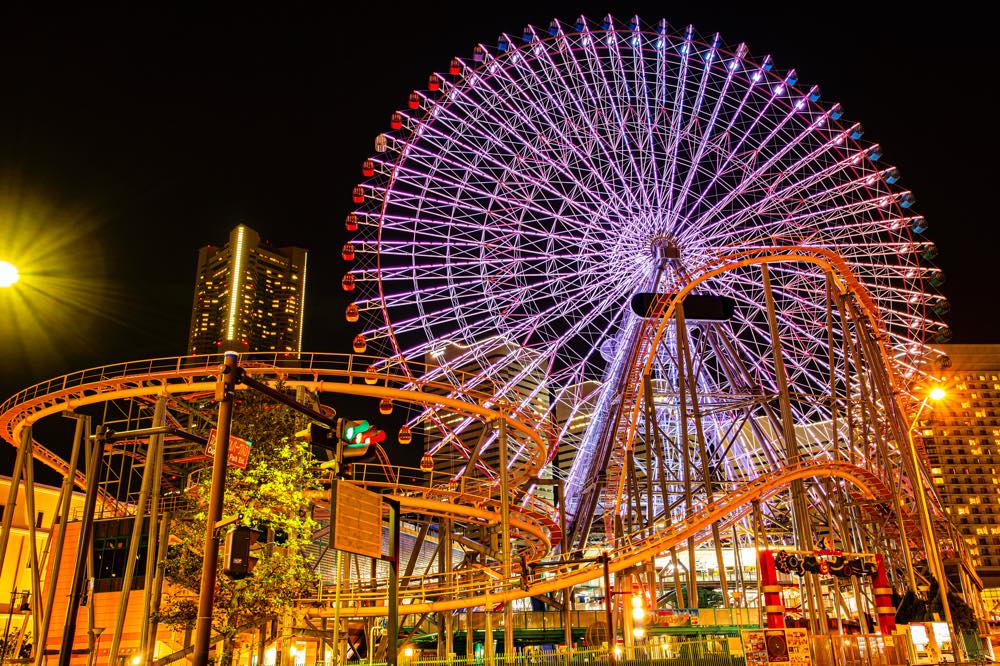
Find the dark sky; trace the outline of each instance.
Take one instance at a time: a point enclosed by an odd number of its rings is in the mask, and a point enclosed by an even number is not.
[[[933,12],[900,3],[740,3],[698,2],[627,5],[469,2],[461,4],[365,2],[346,9],[270,8],[88,8],[73,14],[0,12],[0,248],[59,245],[46,255],[49,277],[78,281],[47,307],[60,308],[63,316],[47,319],[45,345],[23,340],[10,322],[0,322],[0,399],[34,382],[72,370],[122,360],[184,353],[197,247],[222,242],[235,223],[245,222],[277,245],[301,245],[311,249],[305,349],[346,352],[349,338],[343,322],[341,231],[361,162],[411,89],[425,86],[429,72],[445,70],[452,55],[468,55],[478,41],[493,45],[500,31],[517,34],[528,21],[545,26],[554,15],[569,21],[582,12],[597,20],[609,10],[623,20],[637,11],[648,22],[664,17],[674,24],[693,23],[702,35],[719,31],[727,43],[747,42],[753,54],[773,53],[777,68],[796,67],[802,84],[819,83],[825,100],[843,102],[850,118],[864,122],[867,138],[880,142],[930,222],[929,237],[939,243],[956,342],[1000,342],[991,275],[998,241],[992,172],[996,153],[993,43],[983,35],[986,15]]]

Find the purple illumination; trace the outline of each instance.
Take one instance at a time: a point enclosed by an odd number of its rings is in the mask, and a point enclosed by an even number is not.
[[[839,253],[877,305],[891,352],[903,368],[916,368],[926,332],[938,326],[930,306],[940,297],[926,292],[925,283],[937,270],[920,262],[929,243],[912,237],[903,210],[912,199],[892,187],[895,170],[876,165],[858,124],[840,120],[841,106],[821,103],[818,88],[774,69],[770,58],[752,57],[745,46],[727,47],[718,36],[705,40],[691,29],[616,24],[608,17],[606,30],[592,32],[582,17],[572,32],[526,28],[529,39],[503,41],[504,49],[479,49],[467,67],[440,81],[440,96],[420,94],[420,108],[400,110],[401,128],[389,134],[359,210],[354,275],[364,338],[391,363],[419,362],[448,341],[465,346],[434,370],[413,372],[415,386],[426,380],[451,380],[459,400],[474,388],[506,399],[528,412],[559,414],[559,435],[580,453],[567,481],[571,510],[588,475],[603,424],[608,423],[639,324],[626,305],[635,291],[676,290],[719,256],[754,248],[797,245]],[[790,374],[803,393],[828,391],[829,362],[844,363],[842,347],[833,348],[815,322],[824,320],[825,275],[813,265],[776,264],[770,269]],[[706,397],[725,393],[724,358],[736,354],[765,391],[775,387],[760,269],[740,270],[715,277],[701,288],[739,301],[735,319],[719,326],[725,339],[704,340],[695,352],[704,371],[697,384]],[[677,382],[674,341],[664,343],[658,399],[670,406]],[[443,427],[431,453],[452,447],[468,459],[469,447],[460,436],[476,424],[471,418]],[[716,434],[733,428],[733,414],[718,408],[705,423]],[[795,413],[802,422],[826,418],[816,406]],[[574,399],[585,381],[596,383],[592,401]],[[589,413],[590,429],[572,430],[572,417]],[[411,414],[410,424],[436,420],[431,410]],[[680,258],[663,261],[658,253],[664,245],[676,249]],[[732,471],[747,463],[748,452],[733,452]],[[526,453],[512,443],[512,464]],[[496,435],[484,436],[485,449],[496,446]],[[664,432],[676,427],[665,409]]]

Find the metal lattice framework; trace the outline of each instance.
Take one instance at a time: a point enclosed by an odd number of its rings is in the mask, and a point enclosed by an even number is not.
[[[898,186],[899,170],[883,163],[881,146],[864,141],[861,124],[843,119],[841,105],[822,101],[818,86],[799,84],[795,70],[778,71],[770,56],[753,57],[745,45],[727,46],[718,35],[706,38],[687,28],[606,18],[600,22],[551,23],[547,30],[528,25],[520,36],[501,35],[495,47],[478,45],[470,58],[455,58],[447,74],[435,74],[391,120],[391,131],[379,136],[354,197],[358,206],[346,223],[358,235],[343,251],[354,263],[343,284],[358,294],[348,314],[362,319],[358,345],[370,345],[392,363],[436,354],[448,340],[465,346],[428,375],[413,373],[415,385],[470,370],[476,378],[456,383],[455,394],[487,386],[502,397],[525,383],[535,388],[520,404],[525,410],[565,412],[556,419],[561,441],[581,449],[567,480],[571,510],[576,511],[582,489],[593,481],[618,398],[639,380],[630,374],[643,320],[629,313],[629,300],[636,291],[675,292],[725,255],[793,245],[838,256],[857,281],[887,351],[890,372],[912,379],[928,352],[923,342],[948,336],[937,316],[948,306],[931,288],[944,278],[928,261],[936,249],[919,235],[927,224],[911,211],[913,196]],[[738,401],[777,389],[762,281],[757,270],[737,268],[707,279],[698,291],[736,299],[736,313],[715,335],[727,343],[694,345],[698,392]],[[851,362],[849,348],[826,338],[826,283],[824,271],[790,262],[772,265],[770,276],[789,382],[800,395],[828,394],[831,369]],[[461,435],[468,423],[446,424],[426,410],[411,420],[433,424],[432,453],[452,443],[467,458],[471,448]],[[805,424],[829,419],[829,405],[794,403],[795,422]],[[719,355],[735,358],[744,366],[748,388],[737,397]],[[654,387],[662,400],[677,399],[676,371]],[[569,425],[586,410],[590,428],[580,437]],[[590,380],[603,386],[587,400],[579,400],[579,387]],[[676,366],[676,347],[667,340],[663,366]],[[485,340],[503,340],[502,353]]]

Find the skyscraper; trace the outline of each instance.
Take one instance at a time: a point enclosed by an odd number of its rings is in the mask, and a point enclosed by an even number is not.
[[[242,352],[255,351],[298,352],[301,347],[307,264],[307,250],[296,247],[274,248],[262,241],[258,233],[241,223],[231,232],[227,243],[223,247],[206,246],[199,249],[188,349],[189,354],[204,354],[233,350]]]
[[[941,402],[928,404],[919,421],[918,444],[922,446],[934,484],[945,510],[965,541],[977,571],[986,588],[1000,588],[1000,345],[943,345],[936,347],[947,355],[950,364],[934,374],[941,376],[946,395]]]

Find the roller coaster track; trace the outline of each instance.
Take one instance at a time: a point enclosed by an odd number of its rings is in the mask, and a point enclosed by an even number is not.
[[[717,258],[699,270],[695,277],[679,288],[673,298],[658,301],[654,312],[641,325],[627,374],[629,378],[628,385],[614,415],[613,425],[605,435],[609,440],[601,446],[611,449],[607,455],[606,478],[602,494],[607,534],[611,534],[610,521],[622,506],[626,477],[623,467],[627,451],[635,447],[642,415],[642,399],[639,392],[643,377],[652,375],[658,352],[679,303],[698,286],[716,276],[729,271],[750,266],[784,262],[800,262],[812,264],[832,274],[838,291],[854,296],[873,330],[880,334],[884,329],[874,302],[843,259],[834,253],[822,248],[789,246],[785,247],[765,247],[728,254]],[[886,368],[890,383],[895,390],[899,383],[895,374],[895,368],[881,338],[877,335],[876,344]]]
[[[515,554],[529,562],[540,560],[562,537],[552,505],[534,497],[517,504],[513,501],[525,482],[536,475],[551,457],[549,425],[525,420],[521,415],[487,407],[494,398],[490,393],[463,391],[462,400],[445,395],[455,389],[449,384],[425,383],[420,391],[395,388],[410,382],[410,377],[385,368],[372,372],[376,358],[341,354],[298,354],[293,359],[273,354],[241,354],[241,366],[246,373],[262,381],[283,382],[287,388],[303,387],[311,391],[378,398],[425,406],[430,405],[487,422],[502,419],[507,423],[509,436],[524,454],[510,469],[511,500],[511,526],[518,541]],[[210,399],[215,390],[214,376],[221,362],[221,355],[154,359],[100,367],[59,377],[23,390],[0,405],[0,436],[17,447],[23,429],[49,416],[115,400],[136,399],[147,401],[162,394],[187,400]],[[401,469],[374,465],[354,465],[363,485],[397,499],[411,513],[450,518],[460,521],[490,525],[500,523],[500,504],[495,483],[465,477],[457,485],[429,474],[429,485],[399,483],[396,475]],[[33,439],[32,456],[64,476],[69,471],[66,461]],[[86,484],[86,476],[78,470],[74,481],[81,487]],[[104,503],[119,506],[116,498],[104,497]],[[367,472],[379,468],[383,473]],[[144,456],[141,452],[126,455]]]
[[[862,498],[876,501],[888,497],[890,491],[876,476],[864,468],[845,462],[826,460],[797,461],[781,469],[765,474],[692,513],[687,517],[652,535],[639,533],[623,540],[623,545],[608,553],[610,572],[617,573],[649,560],[699,533],[717,521],[723,521],[747,507],[755,500],[766,499],[796,480],[811,478],[838,478],[853,484]],[[405,614],[440,612],[489,605],[546,594],[597,579],[603,575],[603,563],[590,561],[583,563],[571,560],[543,572],[505,581],[486,576],[474,576],[467,572],[453,572],[437,585],[425,585],[410,592],[400,581],[400,588],[408,590],[399,611]],[[387,614],[385,581],[367,581],[362,585],[349,586],[340,592],[340,614],[344,616],[379,616]],[[306,613],[314,618],[334,616],[333,608],[315,607]],[[306,601],[302,604],[318,606],[320,602]]]
[[[379,358],[340,354],[297,354],[292,357],[268,353],[241,354],[241,365],[246,373],[262,381],[283,381],[288,388],[302,386],[312,391],[395,400],[406,403],[437,406],[486,421],[501,418],[507,421],[511,435],[519,439],[523,452],[510,471],[510,486],[516,486],[537,475],[550,456],[549,441],[551,427],[491,408],[493,397],[489,392],[464,390],[460,399],[437,394],[455,391],[450,384],[429,382],[418,391],[395,388],[411,382],[410,377],[389,367],[370,371]],[[118,399],[144,398],[166,395],[195,399],[212,396],[215,386],[214,375],[221,363],[221,355],[161,358],[109,365],[64,375],[23,390],[0,405],[0,436],[17,448],[22,428],[48,416]],[[68,472],[67,463],[40,442],[33,442],[33,456],[62,475]],[[75,483],[83,487],[86,478],[78,472]]]

